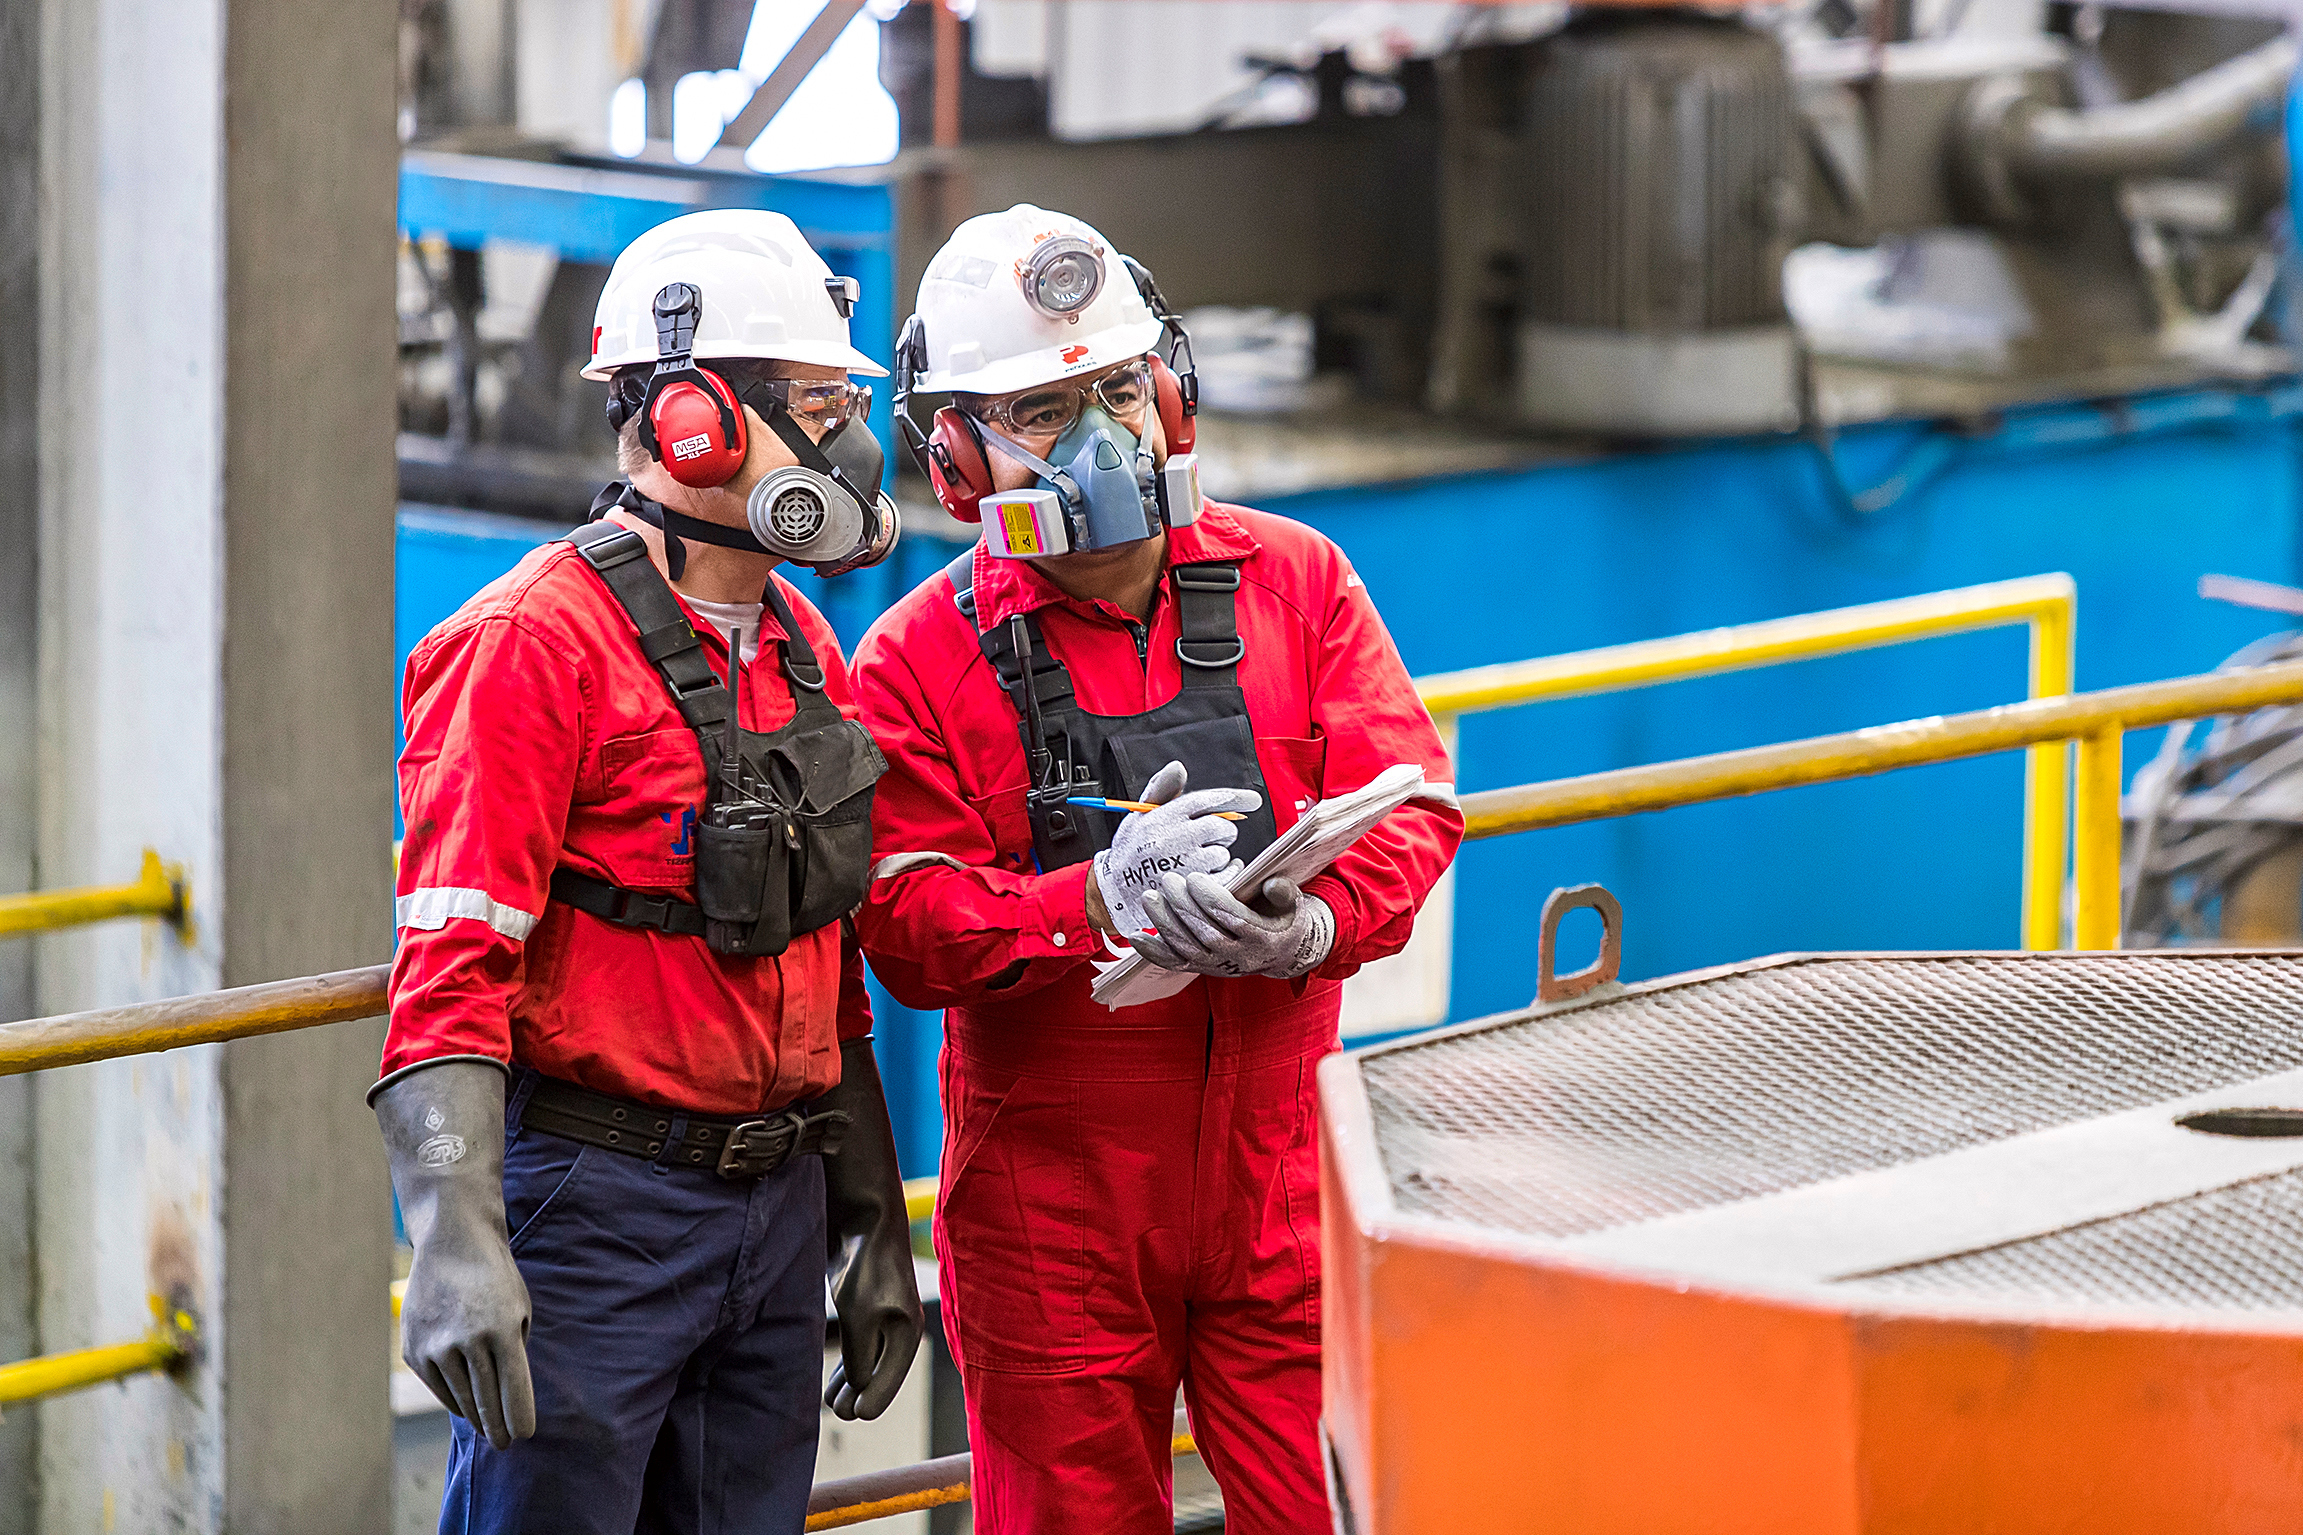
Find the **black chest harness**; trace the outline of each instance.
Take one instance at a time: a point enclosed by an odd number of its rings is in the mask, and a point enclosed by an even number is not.
[[[1247,649],[1238,631],[1236,600],[1242,577],[1235,562],[1199,562],[1172,566],[1168,576],[1179,620],[1178,656],[1184,666],[1181,687],[1173,701],[1144,713],[1122,716],[1092,714],[1079,706],[1068,670],[1047,648],[1035,615],[1021,615],[978,635],[979,645],[1017,709],[1029,777],[1025,797],[1040,871],[1086,861],[1108,846],[1121,814],[1066,804],[1072,796],[1137,799],[1150,778],[1171,760],[1183,763],[1192,789],[1239,787],[1262,795],[1263,805],[1239,823],[1234,856],[1250,861],[1277,837],[1274,811],[1255,750],[1253,727],[1236,671]],[[971,547],[946,568],[960,610],[975,627]]]
[[[698,636],[637,533],[601,520],[566,536],[635,623],[640,650],[659,675],[701,749],[708,788],[695,828],[695,905],[656,891],[631,890],[561,867],[551,878],[551,898],[613,923],[703,938],[716,953],[751,956],[781,955],[793,938],[835,922],[858,905],[868,885],[871,862],[870,812],[875,784],[887,765],[862,725],[844,718],[825,695],[825,673],[771,576],[761,599],[788,636],[778,647],[796,709],[790,723],[765,734],[740,728],[737,695],[714,673]],[[730,677],[741,679],[742,658],[731,651]]]

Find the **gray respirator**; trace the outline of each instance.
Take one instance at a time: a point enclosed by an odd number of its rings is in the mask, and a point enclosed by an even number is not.
[[[765,551],[831,576],[880,562],[898,537],[900,521],[895,503],[880,489],[884,468],[884,450],[864,419],[850,420],[818,446],[779,410],[766,418],[800,463],[770,471],[749,493],[746,516],[752,535]]]
[[[1044,460],[988,428],[983,432],[988,448],[1038,473],[1038,484],[1028,489],[988,493],[979,499],[989,552],[1000,557],[1031,558],[1113,547],[1154,537],[1165,528],[1186,527],[1197,519],[1201,507],[1196,454],[1171,455],[1165,466],[1155,467],[1150,446],[1099,407],[1090,404],[1059,437]]]

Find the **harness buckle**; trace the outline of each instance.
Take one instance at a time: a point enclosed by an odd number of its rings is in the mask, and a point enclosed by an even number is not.
[[[1176,652],[1180,661],[1187,666],[1208,670],[1220,670],[1234,667],[1244,658],[1245,650],[1244,638],[1234,636],[1230,653],[1219,659],[1198,659],[1191,655],[1185,648],[1187,642],[1180,637],[1176,642]]]
[[[1237,591],[1243,584],[1239,566],[1228,563],[1206,563],[1175,566],[1172,574],[1177,585],[1186,590],[1215,593]]]

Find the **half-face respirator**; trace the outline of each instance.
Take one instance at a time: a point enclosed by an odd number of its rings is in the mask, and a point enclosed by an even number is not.
[[[932,432],[922,432],[907,408],[914,381],[926,368],[927,346],[921,316],[912,316],[898,342],[895,363],[896,425],[946,510],[961,520],[985,524],[987,550],[999,558],[1033,558],[1107,548],[1140,541],[1196,521],[1202,505],[1195,452],[1197,389],[1189,336],[1145,268],[1124,255],[1119,258],[1149,310],[1165,328],[1167,356],[1154,351],[1144,363],[1169,457],[1156,465],[1148,436],[1131,431],[1107,408],[1101,385],[1081,385],[1077,410],[1043,458],[1032,453],[999,427],[950,405],[936,411]],[[1016,275],[1032,307],[1054,319],[1092,302],[1103,283],[1102,256],[1083,239],[1046,241]],[[1025,466],[1039,476],[1035,486],[1009,491],[994,489],[991,459],[995,455]]]
[[[743,406],[749,405],[799,462],[768,472],[746,499],[748,532],[660,509],[674,579],[685,566],[680,540],[689,539],[773,556],[811,567],[826,577],[880,563],[901,532],[895,502],[882,491],[884,452],[860,410],[853,411],[818,444],[799,424],[782,392],[801,386],[801,381],[731,383],[722,373],[696,364],[691,348],[702,305],[701,289],[684,282],[665,286],[655,298],[659,359],[638,399],[630,382],[612,388],[606,412],[614,430],[636,417],[644,446],[679,483],[701,488],[723,485],[743,467],[749,451]],[[851,303],[853,279],[836,278],[847,290]]]
[[[982,429],[988,449],[1034,470],[1041,478],[1035,487],[987,493],[978,499],[989,549],[996,557],[1027,558],[1112,547],[1153,537],[1164,528],[1186,526],[1197,520],[1201,504],[1195,453],[1174,455],[1156,469],[1150,445],[1099,407],[1089,406],[1064,430],[1044,460],[988,427]]]

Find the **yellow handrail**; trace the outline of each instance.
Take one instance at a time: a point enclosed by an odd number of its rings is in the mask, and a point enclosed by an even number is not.
[[[196,1319],[187,1308],[171,1304],[164,1296],[150,1297],[156,1325],[144,1339],[129,1343],[88,1348],[0,1365],[0,1407],[15,1405],[143,1373],[169,1370],[189,1358],[197,1333]]]
[[[2067,695],[2072,689],[2076,588],[2068,574],[2054,573],[1420,678],[1417,689],[1455,751],[1454,721],[1461,715],[1528,703],[1630,689],[2020,623],[2029,625],[2028,695],[2033,698]],[[2061,941],[2061,896],[2067,853],[2066,745],[2056,740],[2031,748],[2027,767],[2022,942],[2029,949],[2053,949]]]
[[[2120,930],[2120,752],[2124,730],[2303,701],[2303,662],[2169,680],[1876,727],[1848,733],[1465,795],[1466,838],[1485,838],[1872,774],[2053,742],[2079,742],[2075,946],[2084,950],[2117,948]]]
[[[189,924],[189,894],[182,866],[164,863],[156,851],[147,847],[143,853],[138,880],[128,885],[88,887],[0,896],[0,937],[40,932],[125,917],[159,917],[182,929]]]

